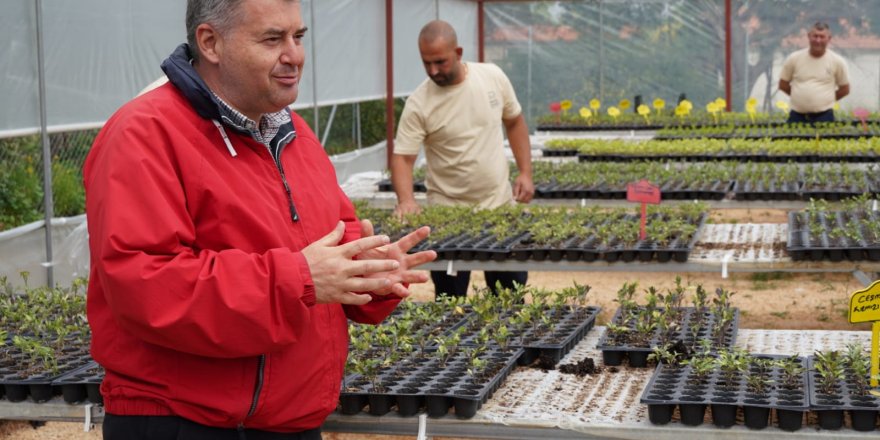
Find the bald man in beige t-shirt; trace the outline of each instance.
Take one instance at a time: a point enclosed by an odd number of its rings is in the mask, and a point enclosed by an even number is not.
[[[847,66],[845,60],[833,51],[826,49],[831,39],[830,29],[826,23],[816,22],[808,32],[809,48],[796,51],[787,57],[780,74],[779,89],[791,97],[791,109],[788,122],[807,122],[834,121],[833,107],[835,102],[848,95],[850,91]]]
[[[426,182],[428,204],[461,205],[494,208],[515,202],[528,203],[534,195],[531,162],[531,149],[528,130],[522,111],[510,81],[500,68],[491,64],[461,62],[462,48],[458,46],[454,29],[447,22],[436,20],[425,25],[419,35],[418,47],[428,77],[407,99],[399,124],[390,166],[392,182],[399,201],[395,211],[400,216],[420,211],[413,194],[413,168],[420,149],[424,146],[427,165]],[[437,295],[465,296],[469,281],[469,272],[460,271],[456,276],[436,271],[431,273]],[[506,288],[512,287],[514,282],[525,285],[527,272],[498,272],[486,271],[487,284],[494,293],[496,281]],[[504,153],[502,126],[506,131],[519,173],[511,186],[509,179],[509,165]]]

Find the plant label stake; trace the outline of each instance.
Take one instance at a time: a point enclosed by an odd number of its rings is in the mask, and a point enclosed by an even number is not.
[[[646,178],[634,183],[627,184],[627,201],[641,203],[640,238],[643,241],[646,237],[646,204],[660,204],[661,200],[661,192],[659,187],[646,180]]]
[[[855,292],[851,294],[849,308],[848,319],[850,323],[872,322],[871,365],[870,382],[872,388],[878,388],[878,380],[877,376],[880,369],[878,354],[880,354],[880,319],[880,280],[872,283],[869,287]],[[876,396],[880,396],[880,392],[873,390],[870,393]]]
[[[866,122],[866,119],[870,113],[867,109],[859,107],[853,110],[853,115],[860,119],[863,131],[867,133],[868,129]]]

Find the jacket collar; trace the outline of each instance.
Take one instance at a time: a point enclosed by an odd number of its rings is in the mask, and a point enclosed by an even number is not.
[[[253,138],[252,134],[245,127],[232,123],[229,118],[221,117],[224,113],[224,106],[206,84],[192,65],[192,56],[188,44],[184,43],[176,48],[169,57],[161,63],[161,67],[172,84],[179,89],[200,117],[206,119],[221,122],[226,126],[241,134]],[[280,125],[279,129],[268,145],[276,159],[282,147],[296,138],[296,132],[291,119]]]

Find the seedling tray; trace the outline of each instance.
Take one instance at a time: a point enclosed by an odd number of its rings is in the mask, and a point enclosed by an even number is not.
[[[843,379],[837,380],[834,394],[826,394],[822,392],[820,383],[821,377],[815,366],[816,361],[814,356],[809,356],[808,361],[808,385],[811,410],[817,413],[819,426],[824,429],[834,430],[841,429],[844,425],[844,412],[849,413],[852,429],[859,431],[872,431],[876,429],[878,413],[880,415],[880,398],[869,394],[860,396],[855,385],[850,381]],[[846,371],[844,375],[851,375],[851,371]]]
[[[813,236],[806,220],[806,212],[790,212],[788,216],[789,237],[786,246],[786,250],[793,261],[814,261],[829,260],[833,262],[838,262],[846,259],[852,261],[880,261],[880,244],[868,242],[862,237],[833,239],[827,234],[837,225],[845,225],[849,222],[856,222],[849,213],[837,211],[819,213],[819,219],[825,226],[819,236]],[[861,227],[859,231],[864,238],[866,231]]]
[[[100,393],[100,385],[103,381],[104,371],[100,365],[92,361],[83,366],[60,376],[52,381],[52,386],[61,389],[62,396],[64,401],[71,404],[78,403],[88,400],[92,404],[103,404],[103,399]]]
[[[805,389],[807,378],[806,370],[801,373],[800,385],[789,388],[773,385],[762,395],[750,393],[746,384],[746,373],[741,373],[728,382],[723,373],[716,368],[704,380],[696,380],[691,377],[692,370],[690,366],[673,366],[659,364],[642,394],[640,401],[648,406],[649,421],[654,424],[664,425],[670,422],[674,408],[678,406],[682,424],[693,426],[702,424],[707,405],[711,408],[713,423],[720,427],[731,427],[739,420],[743,420],[746,426],[753,429],[762,429],[768,425],[771,410],[776,412],[779,429],[794,431],[801,428],[805,412],[811,407]],[[767,377],[776,385],[782,382],[782,370],[777,366],[772,366]],[[753,355],[760,358],[779,359],[785,357],[776,355]],[[736,418],[737,411],[744,413],[742,418]]]
[[[25,376],[25,373],[9,368],[3,368],[0,372],[0,382],[7,400],[11,402],[21,402],[30,398],[33,402],[40,403],[46,402],[54,397],[53,381],[65,374],[79,368],[91,361],[87,351],[87,347],[82,347],[57,358],[57,373],[45,372],[39,372]]]
[[[536,328],[530,327],[521,332],[514,329],[509,329],[510,335],[508,339],[511,347],[522,348],[522,355],[516,362],[521,365],[529,365],[539,358],[546,365],[555,365],[576,345],[583,339],[594,326],[601,307],[588,306],[583,308],[573,309],[567,307],[563,309],[547,309],[544,314],[553,318],[554,325],[552,331],[539,332]],[[460,346],[476,345],[474,341],[480,329],[487,323],[481,322],[477,314],[471,314],[466,325],[466,332],[462,335]],[[510,314],[504,314],[500,319],[507,319]],[[490,340],[490,344],[495,345],[495,342]]]
[[[647,366],[647,357],[661,342],[660,330],[655,330],[645,345],[623,344],[618,344],[611,340],[607,330],[600,339],[597,348],[602,351],[603,361],[606,366],[614,366],[621,365],[624,358],[628,359],[630,367],[642,368]],[[688,334],[690,322],[695,318],[697,311],[694,307],[683,307],[678,309],[683,312],[678,331],[669,338],[670,342],[681,341],[687,346],[698,346],[698,341],[693,340]],[[725,331],[721,344],[713,344],[715,348],[732,347],[735,343],[738,330],[739,310],[735,308],[733,320]],[[698,334],[698,339],[712,337],[704,333],[715,323],[715,316],[710,311],[706,310],[705,322],[702,327],[702,335]],[[616,325],[620,325],[622,309],[618,309],[615,313],[611,322]],[[629,322],[630,331],[634,332],[634,322]]]
[[[452,407],[456,417],[464,419],[472,418],[483,404],[492,396],[510,373],[522,353],[522,349],[515,349],[504,352],[496,349],[482,353],[479,357],[488,361],[487,370],[492,371],[491,377],[474,380],[467,372],[467,361],[464,356],[463,350],[459,349],[442,367],[434,352],[428,352],[428,357],[411,357],[396,368],[381,373],[376,382],[385,388],[383,392],[377,392],[372,383],[355,374],[347,378],[341,393],[339,411],[346,415],[358,414],[368,406],[368,414],[380,416],[395,410],[402,416],[413,416],[424,410],[431,417],[444,417]]]

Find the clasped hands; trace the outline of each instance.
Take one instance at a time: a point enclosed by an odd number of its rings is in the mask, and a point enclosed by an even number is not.
[[[402,298],[411,295],[406,284],[423,283],[429,278],[426,273],[412,269],[435,259],[436,251],[424,251],[408,255],[409,250],[430,235],[430,228],[426,226],[417,229],[393,243],[384,235],[374,235],[372,224],[367,220],[361,220],[362,238],[347,243],[339,244],[344,232],[344,224],[341,220],[333,231],[303,249],[302,252],[309,266],[316,293],[317,303],[335,303],[361,305],[370,302],[372,298],[367,292],[381,295],[394,294]]]

